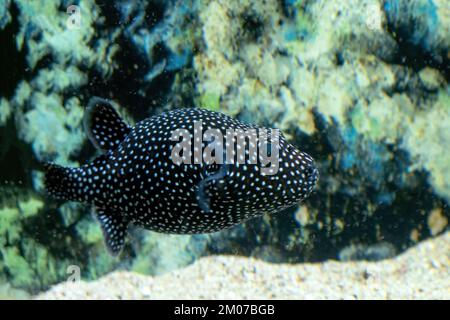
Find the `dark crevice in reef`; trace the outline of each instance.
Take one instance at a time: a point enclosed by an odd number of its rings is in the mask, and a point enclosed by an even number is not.
[[[410,42],[404,38],[406,36],[402,30],[392,31],[394,30],[389,29],[390,33],[395,35],[394,37],[398,45],[398,49],[389,63],[406,66],[417,72],[426,67],[430,67],[440,71],[440,72],[445,78],[447,82],[450,81],[450,58],[443,56],[434,54],[425,50],[420,46]]]
[[[251,13],[245,12],[247,13],[242,14],[240,18],[242,22],[242,33],[243,41],[248,42],[258,42],[261,38],[263,36],[265,27],[265,23],[259,16],[255,14],[250,12]]]
[[[16,43],[16,36],[19,30],[19,21],[18,23],[19,10],[16,4],[12,1],[10,8],[10,12],[12,20],[9,24],[5,26],[3,30],[0,30],[0,42],[1,46],[0,55],[0,68],[1,72],[0,83],[0,95],[8,99],[12,97],[19,82],[26,77],[27,69],[26,57],[27,53],[26,45],[23,49],[18,50]]]
[[[394,95],[399,94],[406,94],[411,101],[413,105],[419,108],[424,108],[429,105],[433,105],[437,101],[439,97],[439,87],[431,89],[426,87],[421,80],[419,74],[411,72],[412,71],[401,66],[398,66],[392,70],[394,70],[396,82],[391,87],[383,88],[384,93],[390,97],[394,97]]]
[[[99,96],[112,99],[118,102],[121,106],[126,108],[137,118],[136,112],[133,112],[133,106],[143,107],[147,104],[146,99],[143,93],[139,91],[143,84],[146,72],[150,67],[147,59],[133,48],[133,44],[129,40],[121,35],[117,42],[120,47],[119,52],[116,53],[115,60],[118,65],[111,76],[106,79],[96,70],[88,70],[89,85],[87,88],[87,99],[93,96]]]
[[[311,196],[307,202],[319,212],[318,220],[324,224],[322,229],[313,226],[309,229],[315,236],[315,247],[321,249],[311,252],[310,260],[319,261],[331,258],[337,258],[336,253],[343,248],[353,243],[374,244],[381,241],[390,243],[398,250],[406,249],[414,243],[408,239],[416,226],[423,225],[426,218],[425,213],[439,205],[439,201],[433,193],[426,189],[406,189],[395,192],[393,203],[387,204],[370,201],[368,196],[372,189],[367,187],[366,191],[351,197],[342,190],[330,195],[321,190]],[[339,219],[345,228],[341,229],[327,222]],[[430,235],[426,233],[421,236],[425,238]],[[329,236],[336,232],[334,237]],[[421,183],[426,183],[424,178]],[[327,211],[327,215],[322,214]],[[340,186],[344,189],[345,185]]]
[[[146,76],[155,65],[164,61],[170,53],[163,43],[157,44],[153,49],[151,58],[137,48],[125,31],[123,30],[116,41],[119,49],[114,58],[117,66],[109,78],[104,79],[97,70],[86,70],[90,79],[89,84],[86,88],[86,100],[95,95],[115,100],[122,106],[126,108],[137,121],[149,116],[153,105],[158,107],[163,105],[170,99],[169,95],[175,76],[175,72],[163,72],[150,81],[146,80]],[[102,16],[106,17],[105,24],[97,29],[100,37],[118,27],[123,28],[131,23],[143,8],[136,4],[137,7],[129,12],[129,16],[124,18],[124,14],[118,6],[108,1],[97,1]],[[154,1],[148,3],[145,9],[145,16],[143,24],[138,27],[149,30],[157,24],[163,18],[165,8],[162,2]]]
[[[76,155],[74,154],[68,158],[72,161],[78,161],[81,165],[86,164],[93,160],[94,156],[101,153],[99,153],[99,152],[92,143],[89,139],[85,139],[85,140],[80,150]]]
[[[6,183],[14,185],[19,185],[24,188],[31,188],[31,169],[38,169],[40,165],[35,158],[32,150],[29,145],[18,139],[16,134],[17,130],[13,116],[7,122],[5,126],[0,127],[0,168],[7,168],[7,170],[2,170],[0,178],[0,184],[5,184]]]
[[[87,85],[74,92],[67,92],[63,94],[66,99],[76,94],[81,100],[82,105],[86,105],[92,96],[98,96],[111,99],[127,110],[136,121],[142,120],[152,114],[152,110],[166,104],[171,98],[170,93],[175,77],[175,72],[164,71],[151,81],[146,81],[145,77],[155,65],[167,59],[170,53],[163,43],[159,43],[154,46],[150,57],[136,47],[127,29],[144,14],[145,16],[139,27],[149,30],[162,21],[166,7],[163,1],[151,1],[145,4],[137,1],[130,4],[121,6],[120,2],[104,1],[95,1],[100,9],[101,22],[95,25],[97,35],[91,41],[90,45],[94,47],[98,39],[106,38],[117,28],[121,29],[119,36],[115,41],[119,48],[118,52],[114,56],[115,67],[112,73],[105,78],[100,71],[94,68],[81,70],[87,74],[89,80]],[[86,141],[77,155],[70,158],[81,163],[87,163],[95,156],[96,152],[90,141]],[[129,8],[124,11],[124,7]]]
[[[41,70],[50,69],[51,69],[52,65],[54,62],[54,58],[52,54],[53,53],[47,53],[38,60],[35,66],[31,72],[31,77],[35,77]],[[39,35],[42,35],[40,32]]]
[[[424,32],[424,22],[416,18],[406,18],[407,13],[402,13],[404,16],[399,17],[400,13],[396,13],[390,12],[385,9],[387,16],[387,30],[397,44],[397,50],[392,58],[387,62],[391,64],[396,64],[408,67],[417,72],[426,67],[430,67],[439,70],[441,74],[445,77],[446,81],[450,81],[450,58],[445,50],[441,52],[437,49],[432,50],[427,48],[426,44],[422,43],[426,37],[432,36]],[[419,42],[418,35],[414,32],[422,33],[422,38]],[[428,30],[426,32],[434,32]]]
[[[167,4],[163,1],[152,0],[148,1],[121,1],[99,0],[95,0],[96,3],[101,11],[101,16],[105,19],[104,28],[112,28],[120,26],[125,27],[132,24],[136,17],[143,15],[145,22],[145,27],[149,30],[161,21],[163,20]]]
[[[77,240],[77,236],[73,227],[69,227],[65,226],[60,215],[57,211],[58,207],[62,205],[63,201],[56,201],[53,199],[50,201],[45,201],[45,206],[40,210],[38,214],[29,218],[26,223],[23,224],[24,234],[36,241],[38,243],[42,245],[55,257],[74,258],[74,253],[79,253],[83,252],[83,246],[81,242]],[[73,234],[69,236],[72,232]]]
[[[166,9],[166,4],[162,1],[149,1],[149,2],[145,10],[145,20],[147,24],[147,28],[151,29],[152,28],[164,18],[164,14]]]

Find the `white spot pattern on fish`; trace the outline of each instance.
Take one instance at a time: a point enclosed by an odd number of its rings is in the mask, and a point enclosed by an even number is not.
[[[109,101],[98,98],[92,98],[87,109],[84,124],[90,140],[104,153],[90,163],[77,168],[66,168],[53,164],[47,164],[45,182],[48,193],[57,198],[83,202],[95,205],[109,251],[116,256],[123,248],[127,225],[131,223],[157,232],[183,234],[208,233],[222,230],[267,212],[276,212],[302,201],[312,190],[318,178],[318,172],[311,157],[288,143],[281,134],[279,143],[278,172],[272,175],[262,175],[259,164],[175,164],[170,155],[175,142],[171,140],[171,133],[177,129],[187,129],[194,137],[194,121],[202,121],[204,130],[218,129],[225,134],[226,129],[254,129],[259,127],[246,124],[220,113],[194,108],[177,110],[148,118],[131,127],[122,120]]]

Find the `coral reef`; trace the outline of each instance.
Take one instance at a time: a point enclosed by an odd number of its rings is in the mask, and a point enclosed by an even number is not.
[[[50,254],[47,249],[32,238],[24,238],[23,235],[25,226],[31,222],[33,217],[37,215],[44,205],[40,199],[31,197],[18,203],[16,207],[5,207],[0,210],[0,251],[2,258],[0,262],[0,282],[10,280],[10,284],[15,287],[31,287],[40,288],[42,284],[53,283],[61,278],[61,273],[65,273],[62,262],[57,259]]]
[[[82,2],[80,6],[81,12],[90,12],[90,15],[83,15],[83,22],[78,29],[69,29],[64,22],[68,19],[67,13],[60,10],[60,5],[56,1],[41,3],[37,1],[16,1],[20,13],[19,20],[21,28],[16,37],[17,45],[19,50],[26,46],[27,54],[25,58],[29,71],[35,76],[29,81],[19,83],[11,107],[15,109],[17,126],[21,139],[31,145],[38,160],[50,158],[62,163],[73,164],[69,160],[70,156],[78,153],[82,146],[84,139],[82,132],[81,121],[83,113],[79,98],[73,95],[68,97],[67,94],[87,83],[88,77],[83,70],[95,68],[101,73],[106,75],[111,67],[111,56],[114,52],[114,35],[111,40],[99,39],[92,44],[95,31],[93,22],[97,20],[99,12],[92,2]]]
[[[144,273],[157,274],[184,266],[204,255],[215,253],[243,254],[275,262],[316,261],[330,258],[378,260],[389,257],[428,237],[437,235],[448,229],[450,193],[450,129],[450,70],[450,12],[445,0],[345,0],[264,0],[218,1],[206,0],[78,1],[82,16],[79,28],[67,28],[67,0],[41,1],[7,0],[0,3],[0,38],[5,45],[1,52],[0,66],[4,74],[0,79],[0,165],[2,169],[0,177],[0,283],[35,291],[66,279],[69,265],[79,265],[83,279],[94,279],[114,269],[127,269]],[[218,234],[199,236],[171,236],[132,230],[133,238],[120,258],[111,258],[104,248],[101,232],[89,208],[77,204],[48,201],[42,191],[41,163],[53,160],[63,165],[79,166],[97,154],[86,138],[82,127],[83,107],[92,95],[115,99],[121,107],[120,111],[131,123],[168,109],[192,105],[224,112],[244,120],[282,129],[288,138],[317,159],[321,174],[320,185],[305,205],[274,216],[267,216]]]

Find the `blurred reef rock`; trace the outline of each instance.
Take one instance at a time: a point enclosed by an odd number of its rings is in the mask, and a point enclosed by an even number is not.
[[[114,269],[124,269],[156,274],[183,266],[204,255],[215,253],[243,254],[274,262],[318,261],[331,258],[347,260],[388,258],[426,238],[439,234],[449,228],[450,207],[450,85],[450,9],[446,0],[326,0],[242,0],[238,1],[186,0],[43,1],[7,0],[0,3],[1,70],[0,91],[0,281],[16,288],[37,291],[66,279],[69,265],[79,265],[83,279],[93,279]],[[111,258],[104,248],[100,229],[88,208],[76,204],[47,201],[42,192],[41,162],[48,160],[75,167],[92,159],[96,152],[87,140],[82,127],[83,108],[93,94],[113,99],[121,105],[121,113],[131,122],[178,107],[193,105],[220,111],[244,120],[280,128],[289,139],[316,158],[322,175],[318,188],[303,206],[272,216],[267,216],[217,234],[192,236],[164,235],[132,229],[132,240],[121,258]],[[68,28],[66,8],[73,4],[80,6],[81,22],[77,28]]]

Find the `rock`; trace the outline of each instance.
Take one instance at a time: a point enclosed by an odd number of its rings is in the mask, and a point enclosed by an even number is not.
[[[350,246],[343,249],[339,252],[339,259],[342,261],[356,261],[360,260],[373,261],[377,261],[392,258],[396,255],[396,250],[394,246],[388,243],[381,242],[370,246],[366,246],[361,244],[354,246]]]
[[[438,209],[434,209],[436,210],[431,211],[429,215],[427,220],[428,226],[432,235],[436,235],[442,232],[448,225],[448,218],[443,214],[442,210]]]
[[[438,70],[432,69],[427,67],[420,71],[419,76],[420,79],[423,84],[427,90],[434,91],[432,90],[437,90],[441,87],[442,87],[445,82],[445,80],[442,76],[440,72]]]
[[[0,101],[0,125],[3,126],[7,123],[6,122],[11,114],[11,110],[9,104],[9,103],[6,99],[2,98]]]

